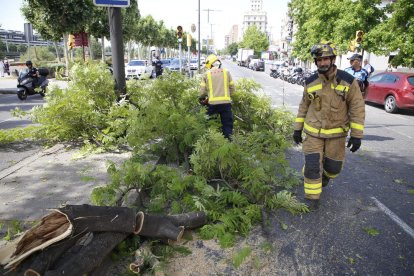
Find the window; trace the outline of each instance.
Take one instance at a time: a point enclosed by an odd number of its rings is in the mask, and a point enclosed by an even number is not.
[[[369,81],[371,83],[376,83],[380,82],[383,76],[385,75],[382,74],[378,74],[380,75],[376,75],[370,78]]]
[[[414,86],[414,76],[411,76],[407,78],[407,79],[409,83],[409,84]]]
[[[385,74],[383,78],[381,80],[382,83],[394,83],[398,81],[400,79],[397,76],[389,74]]]

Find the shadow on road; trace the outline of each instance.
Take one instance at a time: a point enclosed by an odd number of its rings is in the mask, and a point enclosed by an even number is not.
[[[414,116],[414,109],[399,109],[397,113],[396,114],[406,115],[410,116]],[[369,106],[381,109],[385,109],[384,108],[384,105],[376,104],[377,103],[366,102],[365,104]],[[383,110],[383,112],[387,112],[384,110]]]

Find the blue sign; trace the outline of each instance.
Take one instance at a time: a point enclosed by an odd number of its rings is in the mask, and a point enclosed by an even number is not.
[[[130,5],[130,0],[94,0],[94,5],[98,6],[115,7],[129,7]]]

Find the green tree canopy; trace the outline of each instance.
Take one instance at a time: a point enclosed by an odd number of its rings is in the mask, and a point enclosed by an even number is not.
[[[289,15],[293,18],[296,30],[295,35],[295,40],[293,44],[293,55],[298,57],[303,60],[311,60],[310,51],[311,46],[317,43],[321,40],[328,40],[334,42],[337,46],[340,52],[347,52],[351,41],[354,39],[357,30],[362,30],[367,33],[381,22],[385,18],[384,11],[379,5],[382,0],[360,0],[356,1],[348,0],[292,0],[289,5]],[[362,46],[366,50],[370,50],[367,44],[363,43]]]
[[[232,56],[237,54],[238,48],[239,47],[237,43],[231,43],[231,44],[227,46],[226,52],[230,55],[232,55]]]
[[[269,43],[268,38],[265,33],[261,32],[257,27],[256,25],[251,25],[253,26],[248,27],[245,33],[244,34],[243,39],[240,43],[240,47],[254,49],[254,53],[258,54],[267,49],[268,49]]]
[[[386,11],[390,16],[385,19],[382,23],[374,27],[369,33],[365,35],[365,45],[373,52],[377,54],[389,55],[392,52],[397,52],[391,62],[394,66],[401,65],[410,67],[414,67],[414,2],[411,0],[399,0],[385,8]]]

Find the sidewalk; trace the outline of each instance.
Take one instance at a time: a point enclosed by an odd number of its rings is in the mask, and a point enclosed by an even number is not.
[[[40,152],[0,172],[0,222],[13,220],[24,221],[34,221],[49,213],[48,209],[58,207],[62,204],[90,204],[90,195],[93,188],[99,186],[107,184],[110,180],[106,171],[106,162],[110,160],[118,164],[130,157],[128,153],[106,153],[94,155],[90,155],[81,159],[74,159],[79,150],[66,147],[63,145],[59,144],[51,148]],[[1,234],[8,229],[0,229],[0,236]]]

